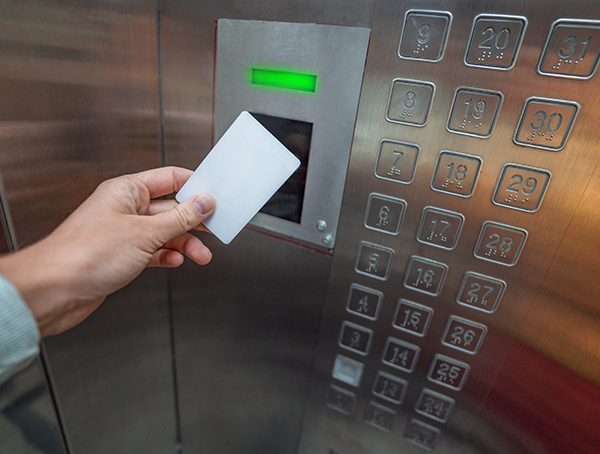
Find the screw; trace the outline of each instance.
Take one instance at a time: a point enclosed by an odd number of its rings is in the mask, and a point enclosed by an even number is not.
[[[330,234],[326,235],[322,238],[323,243],[328,246],[332,244],[333,240],[333,238]]]
[[[327,223],[323,220],[319,220],[317,223],[316,228],[317,226],[317,230],[322,232],[326,230],[327,226]]]

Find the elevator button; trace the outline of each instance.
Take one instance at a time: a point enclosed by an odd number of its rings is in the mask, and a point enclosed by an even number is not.
[[[471,197],[474,187],[482,165],[482,161],[480,157],[447,151],[442,151],[439,155],[431,186],[433,190],[447,193],[463,197]]]
[[[358,387],[360,384],[364,367],[362,363],[339,354],[336,357],[332,373],[333,378],[352,386]]]
[[[355,268],[356,272],[378,279],[383,280],[387,279],[393,255],[393,250],[380,246],[365,242],[360,242]]]
[[[536,98],[527,99],[521,114],[519,122],[513,139],[515,143],[522,145],[553,151],[559,151],[564,147],[577,115],[580,106],[576,102]]]
[[[370,402],[365,411],[365,423],[389,433],[393,429],[396,419],[396,413],[395,411],[378,404],[374,402]]]
[[[431,207],[425,207],[424,210],[417,238],[418,241],[445,249],[451,250],[456,246],[464,220],[462,214],[458,213]]]
[[[331,385],[327,393],[326,400],[327,406],[337,411],[346,415],[352,415],[354,412],[356,397],[355,393],[353,393],[337,386]]]
[[[457,300],[459,304],[492,314],[496,309],[507,285],[503,281],[476,273],[472,272],[466,272],[458,293]]]
[[[445,423],[448,419],[455,403],[455,400],[449,397],[426,388],[424,388],[421,393],[415,408],[416,412],[440,422]]]
[[[388,121],[422,127],[427,123],[431,105],[435,90],[435,85],[429,82],[425,82],[401,79],[394,79],[392,87],[390,97],[389,105],[386,117]]]
[[[511,164],[506,164],[503,168],[498,181],[492,200],[495,204],[523,211],[534,212],[539,209],[549,183],[551,176],[550,172],[546,170],[527,167]]]
[[[394,320],[392,325],[397,329],[422,337],[426,335],[434,310],[426,306],[403,299],[400,299],[398,303]]]
[[[469,88],[460,88],[455,92],[454,99],[447,126],[448,131],[463,134],[479,137],[486,138],[490,136],[499,113],[503,97],[501,93],[485,90],[481,90]]]
[[[474,253],[478,258],[508,266],[513,266],[517,262],[526,240],[527,232],[523,229],[487,221],[483,225]]]
[[[373,333],[371,330],[349,322],[343,322],[339,340],[339,345],[342,347],[364,356],[368,355],[372,339]]]
[[[375,171],[375,175],[379,178],[406,184],[412,183],[419,151],[419,147],[416,145],[385,140],[381,142],[379,155]]]
[[[439,438],[441,434],[441,430],[415,419],[411,419],[408,423],[404,433],[404,438],[409,442],[427,450],[432,451],[436,446]]]
[[[526,18],[517,16],[479,15],[474,20],[464,63],[469,66],[484,67],[494,69],[507,70],[514,67],[527,23]]]
[[[440,294],[447,271],[447,267],[445,264],[413,255],[410,259],[404,282],[405,287],[420,292],[436,296]]]
[[[448,12],[442,12],[409,10],[406,14],[399,49],[399,56],[403,58],[429,61],[436,62],[442,59],[451,22],[453,16]]]
[[[433,382],[446,387],[459,391],[462,389],[467,378],[470,368],[468,364],[461,362],[440,354],[436,354],[428,372],[428,379]]]
[[[407,372],[413,372],[417,362],[420,351],[420,347],[394,338],[388,337],[382,360],[386,364]]]
[[[367,228],[389,234],[393,235],[397,235],[400,230],[406,205],[404,200],[398,199],[377,194],[371,194],[369,200],[364,223]]]
[[[398,405],[402,403],[404,399],[408,387],[408,383],[407,381],[382,371],[379,371],[376,377],[372,391],[373,394],[383,399]]]
[[[455,316],[451,316],[448,320],[445,331],[442,337],[442,344],[455,349],[471,354],[476,354],[481,346],[487,330],[486,326]]]
[[[383,295],[381,292],[355,284],[351,284],[347,305],[347,310],[359,316],[373,320],[377,318],[379,311],[379,309]]]
[[[589,79],[595,74],[600,58],[600,21],[580,21],[564,19],[557,21],[553,24],[538,66],[538,73],[543,75],[582,79]]]

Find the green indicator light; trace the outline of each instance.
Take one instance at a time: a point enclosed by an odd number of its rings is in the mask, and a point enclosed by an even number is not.
[[[251,68],[251,84],[282,89],[294,90],[313,93],[316,93],[317,75],[288,71],[267,69]]]

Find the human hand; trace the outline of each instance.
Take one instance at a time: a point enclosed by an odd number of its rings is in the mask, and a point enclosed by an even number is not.
[[[215,200],[209,195],[203,193],[179,205],[175,200],[151,200],[179,190],[191,175],[192,171],[175,167],[165,167],[107,180],[53,232],[43,240],[18,252],[0,258],[0,272],[18,289],[37,321],[42,336],[60,333],[81,322],[102,303],[106,296],[125,286],[149,266],[176,267],[182,264],[185,256],[202,265],[208,263],[212,257],[210,250],[196,237],[187,232],[192,229],[207,230],[199,225],[215,211]]]

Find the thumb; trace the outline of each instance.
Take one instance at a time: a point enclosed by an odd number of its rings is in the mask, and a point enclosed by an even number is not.
[[[156,237],[163,244],[180,235],[191,230],[197,226],[212,215],[216,207],[216,203],[213,197],[208,194],[200,194],[189,199],[170,210],[155,215],[150,217]]]

